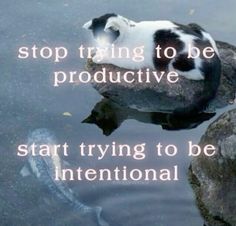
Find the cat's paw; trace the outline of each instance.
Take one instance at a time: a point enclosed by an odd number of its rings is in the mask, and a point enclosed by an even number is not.
[[[96,55],[95,54],[92,58],[92,61],[97,64],[99,64],[103,63],[101,57]]]

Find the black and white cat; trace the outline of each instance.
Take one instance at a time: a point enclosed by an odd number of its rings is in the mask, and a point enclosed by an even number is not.
[[[213,99],[217,91],[220,82],[221,68],[221,63],[215,42],[212,38],[206,31],[196,24],[182,25],[169,21],[147,21],[135,22],[115,14],[107,14],[89,21],[83,25],[84,28],[91,29],[96,40],[100,40],[105,37],[106,41],[117,48],[122,47],[126,47],[133,49],[138,46],[145,46],[144,59],[142,62],[136,62],[129,58],[112,58],[108,55],[98,59],[98,55],[93,56],[92,60],[96,63],[106,63],[133,70],[136,69],[148,68],[163,71],[175,71],[182,75],[188,79],[197,80],[204,80],[204,87],[203,92],[197,93],[193,101],[187,107],[176,109],[173,113],[177,115],[192,115],[204,110],[207,106],[208,102]],[[214,51],[213,57],[207,59],[202,53],[196,58],[188,58],[189,46],[197,47],[200,51],[207,47],[211,47]],[[176,51],[175,57],[171,59],[164,54],[164,50],[169,47],[173,47]],[[156,58],[156,48],[158,45],[161,47],[160,58]],[[193,48],[192,55],[196,54]]]

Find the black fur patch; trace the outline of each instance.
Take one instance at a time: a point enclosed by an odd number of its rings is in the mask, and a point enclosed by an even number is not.
[[[110,30],[110,32],[108,33],[104,31],[104,29],[108,19],[111,17],[117,17],[117,15],[113,13],[109,13],[111,14],[106,14],[98,18],[94,18],[92,21],[92,26],[91,24],[90,28],[92,31],[95,38],[99,37],[100,36],[106,36],[111,44],[112,43],[117,39],[117,38],[120,34],[120,32],[118,31]]]
[[[170,30],[161,29],[163,30],[159,30],[154,33],[154,42],[156,47],[159,45],[161,49],[160,53],[160,57],[162,58],[157,58],[156,49],[154,49],[154,53],[153,60],[154,65],[157,70],[166,70],[171,59],[167,58],[164,54],[164,50],[169,47],[173,47],[177,52],[177,53],[183,49],[184,47],[184,43],[180,40],[178,35]]]
[[[117,17],[117,15],[113,13],[109,13],[111,14],[106,14],[100,17],[96,18],[95,17],[92,21],[91,29],[95,29],[100,27],[104,28],[106,24],[108,19],[111,17]]]
[[[187,71],[191,71],[189,70],[195,69],[194,59],[188,59],[187,57],[187,53],[183,53],[185,54],[181,54],[178,56],[177,57],[173,64],[173,67],[178,70],[186,72]]]
[[[191,35],[197,37],[201,39],[203,37],[202,32],[203,31],[205,30],[199,26],[200,25],[194,24],[184,25],[176,23],[173,23],[178,26],[176,29],[181,31],[182,33]]]
[[[205,110],[210,100],[212,100],[216,94],[220,83],[221,69],[221,62],[218,56],[216,54],[214,57],[210,59],[204,60],[200,69],[204,77],[204,87],[202,92],[196,93],[193,99],[193,103],[188,106],[183,108],[175,109],[174,114],[174,115],[179,116],[186,118],[186,116],[192,116],[196,114],[201,111]],[[197,43],[198,47],[203,47],[207,45],[209,46],[209,43],[201,40],[200,39]]]
[[[200,51],[200,58],[201,58],[209,62],[210,60],[211,62],[211,58],[207,59],[203,56],[203,49],[207,47],[212,47],[211,43],[210,42],[206,40],[202,40],[196,39],[195,41],[194,39],[194,44]],[[215,54],[216,56],[216,53]]]

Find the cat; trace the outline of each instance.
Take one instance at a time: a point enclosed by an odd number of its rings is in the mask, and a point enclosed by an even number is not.
[[[112,64],[121,67],[133,70],[145,68],[148,68],[160,71],[175,71],[186,78],[193,80],[204,80],[204,84],[203,91],[196,94],[192,102],[187,106],[175,109],[172,113],[177,116],[191,116],[205,110],[210,100],[214,99],[220,83],[221,67],[221,62],[218,50],[215,42],[211,36],[202,28],[196,24],[183,25],[165,20],[135,22],[117,14],[111,13],[91,20],[85,23],[83,27],[92,31],[94,38],[99,42],[105,41],[106,46],[119,47],[127,47],[133,49],[138,46],[145,46],[144,59],[142,62],[136,62],[129,58],[112,58],[105,54],[101,60],[97,52],[92,58],[93,62],[101,64]],[[171,47],[176,51],[172,58],[165,54],[165,49]],[[204,56],[202,50],[210,47],[213,51],[209,57]],[[159,52],[159,59],[156,54],[157,46],[161,48]],[[200,51],[198,57],[195,47]]]

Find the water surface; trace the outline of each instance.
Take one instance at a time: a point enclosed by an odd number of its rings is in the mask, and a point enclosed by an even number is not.
[[[235,45],[236,28],[235,12],[236,2],[232,0],[226,2],[209,0],[191,1],[187,0],[175,1],[171,0],[147,1],[128,0],[113,1],[74,0],[68,1],[54,0],[48,1],[44,0],[21,1],[12,0],[1,2],[0,31],[0,53],[1,71],[0,82],[1,86],[0,93],[1,106],[0,111],[1,120],[0,127],[1,178],[0,193],[0,225],[90,225],[94,224],[71,214],[67,207],[63,206],[56,200],[32,177],[22,178],[19,173],[26,160],[16,157],[16,145],[25,142],[28,133],[37,128],[45,127],[53,131],[60,143],[68,142],[72,148],[70,155],[66,160],[74,167],[79,166],[95,168],[113,168],[114,165],[144,168],[162,168],[179,165],[180,180],[176,182],[124,183],[74,182],[69,184],[85,203],[92,206],[99,205],[103,207],[104,216],[112,226],[137,226],[141,225],[158,226],[190,226],[196,226],[203,225],[203,221],[195,204],[194,195],[188,182],[187,171],[191,160],[187,155],[187,141],[191,140],[197,144],[201,136],[210,122],[217,118],[227,108],[219,110],[216,117],[191,130],[171,131],[163,130],[160,126],[141,122],[134,120],[127,120],[109,136],[105,136],[99,128],[92,124],[81,123],[90,113],[94,105],[103,98],[89,85],[81,85],[77,86],[67,85],[56,88],[52,87],[52,75],[54,70],[84,70],[85,59],[79,59],[76,48],[83,44],[89,44],[89,34],[80,27],[90,19],[108,12],[115,12],[134,20],[147,20],[166,19],[186,24],[192,22],[198,23],[211,33],[215,39],[225,41]],[[112,142],[132,144],[147,142],[146,159],[138,162],[131,159],[114,158],[108,157],[100,161],[79,158],[76,149],[77,145],[83,142],[90,143],[109,144]],[[68,48],[70,53],[67,59],[60,63],[55,63],[51,61],[30,59],[24,61],[17,59],[17,49],[21,46],[31,46],[35,44],[42,46],[57,46],[62,45]],[[179,154],[172,158],[155,158],[155,145],[159,142],[166,144],[172,143],[179,147]],[[68,117],[63,116],[63,112],[70,112],[72,116]]]

